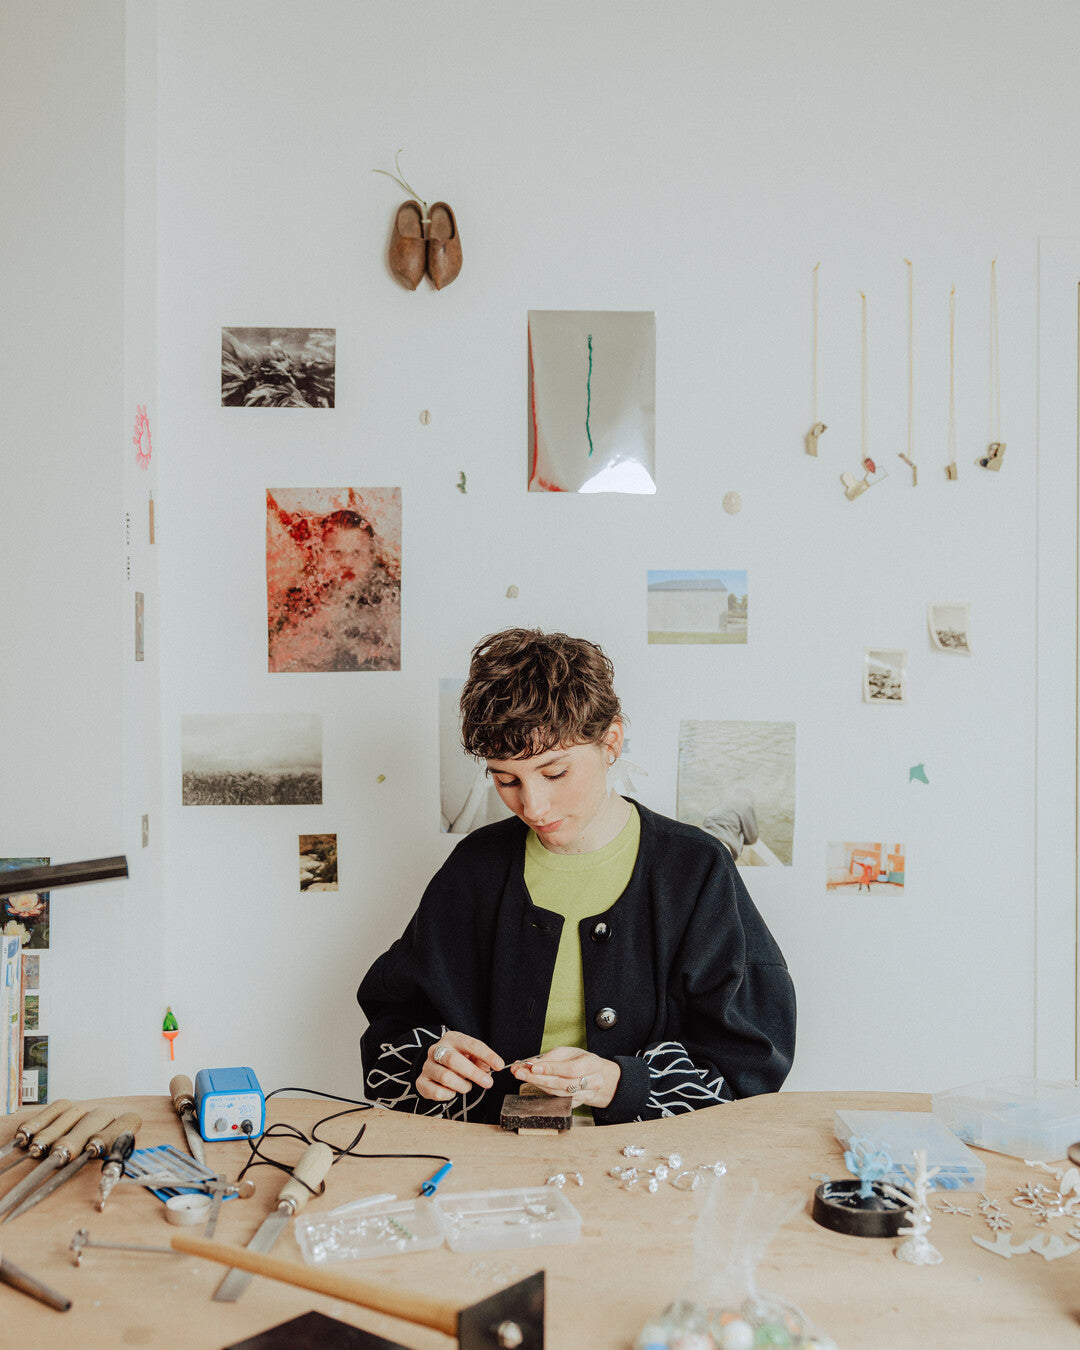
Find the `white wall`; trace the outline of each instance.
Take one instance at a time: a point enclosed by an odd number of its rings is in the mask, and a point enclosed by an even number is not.
[[[186,0],[158,5],[156,366],[164,848],[161,892],[146,905],[148,961],[164,950],[161,994],[181,1019],[180,1068],[249,1062],[267,1088],[287,1083],[358,1092],[356,983],[371,959],[401,930],[425,882],[454,842],[439,832],[437,679],[463,675],[473,641],[510,622],[563,628],[599,639],[615,660],[645,803],[673,813],[678,725],[683,717],[797,721],[799,784],[794,867],[748,874],[755,897],[789,957],[801,1000],[800,1048],[791,1086],[933,1088],[1035,1065],[1035,849],[1037,236],[1073,230],[1080,189],[1068,166],[1079,99],[1072,67],[1080,20],[1073,4],[716,4],[430,5],[408,26],[392,3]],[[265,665],[264,489],[286,486],[402,485],[405,517],[403,670],[399,673],[268,676]],[[646,498],[525,494],[527,309],[654,309],[657,314],[657,495]],[[324,804],[321,808],[181,808],[179,725],[184,712],[317,711],[323,716]],[[337,326],[337,408],[330,414],[218,407],[220,327],[225,324]],[[645,645],[647,568],[749,569],[749,645],[690,648]],[[398,288],[382,261],[399,189],[371,170],[391,167],[399,146],[410,182],[456,208],[466,264],[445,292]],[[902,900],[875,904],[825,895],[825,842],[886,836],[906,844],[909,876]],[[987,439],[988,276],[998,256],[1006,467],[996,476],[973,466]],[[838,483],[860,452],[859,288],[870,298],[870,443],[891,477],[851,504]],[[910,704],[898,710],[859,702],[864,644],[910,649]],[[343,873],[338,894],[298,895],[296,835],[336,830]],[[926,601],[971,600],[977,653],[966,661],[930,650]],[[896,454],[907,441],[906,256],[916,263],[916,490]],[[821,458],[801,451],[810,412],[810,276],[821,261]],[[947,294],[958,288],[957,376],[960,482],[946,483]],[[155,1090],[169,1074],[147,1018],[123,1088]],[[728,489],[742,493],[741,515],[720,510]],[[931,784],[908,783],[908,767],[923,760]],[[1071,1063],[1072,1006],[1061,1014]]]
[[[0,183],[4,245],[0,253],[0,459],[4,520],[0,535],[0,856],[49,856],[58,863],[124,852],[122,662],[131,649],[130,619],[124,599],[122,491],[124,291],[124,5],[104,0],[94,4],[0,5]],[[51,1082],[71,1094],[110,1092],[124,1076],[124,983],[119,974],[125,924],[125,884],[112,882],[54,893],[51,912],[52,996],[49,1022]]]

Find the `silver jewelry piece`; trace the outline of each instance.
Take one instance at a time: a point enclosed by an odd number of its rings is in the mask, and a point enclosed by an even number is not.
[[[443,1063],[446,1057],[451,1051],[451,1047],[445,1043],[441,1043],[434,1049],[432,1057],[434,1062],[440,1065]]]

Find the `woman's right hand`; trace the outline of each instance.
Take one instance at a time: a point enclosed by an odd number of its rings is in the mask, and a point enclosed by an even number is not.
[[[422,1069],[416,1080],[416,1087],[419,1095],[429,1100],[445,1102],[469,1090],[475,1085],[488,1089],[493,1086],[492,1073],[502,1069],[505,1063],[500,1056],[481,1041],[463,1033],[447,1030],[429,1049]]]

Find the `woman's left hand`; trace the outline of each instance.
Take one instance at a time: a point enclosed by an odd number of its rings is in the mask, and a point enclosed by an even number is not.
[[[512,1065],[512,1074],[523,1082],[531,1084],[549,1095],[571,1097],[574,1106],[583,1105],[599,1109],[607,1107],[613,1099],[621,1074],[620,1067],[615,1062],[576,1047],[555,1047],[542,1056]]]

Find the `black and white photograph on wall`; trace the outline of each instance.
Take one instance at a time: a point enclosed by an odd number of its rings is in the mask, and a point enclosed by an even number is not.
[[[186,806],[305,805],[322,804],[322,751],[321,718],[318,714],[275,713],[267,714],[186,714],[181,716],[182,803]]]
[[[298,836],[300,880],[301,892],[316,891],[338,891],[337,834],[302,834]]]
[[[680,722],[677,803],[677,819],[704,829],[727,845],[738,867],[791,866],[793,859],[796,773],[796,730],[794,722],[769,722],[692,720]]]
[[[949,603],[931,602],[928,606],[928,620],[931,638],[937,650],[970,656],[973,649],[971,631],[971,605],[967,603]]]
[[[289,328],[223,327],[221,337],[221,404],[228,407],[286,407],[335,408],[336,328]]]
[[[439,683],[439,712],[441,833],[467,834],[483,825],[509,817],[511,813],[502,803],[483,762],[466,753],[461,742],[459,724],[459,701],[464,678],[440,678]]]
[[[864,649],[863,676],[863,700],[872,703],[900,705],[906,703],[907,651],[902,649],[891,649],[868,647]]]

